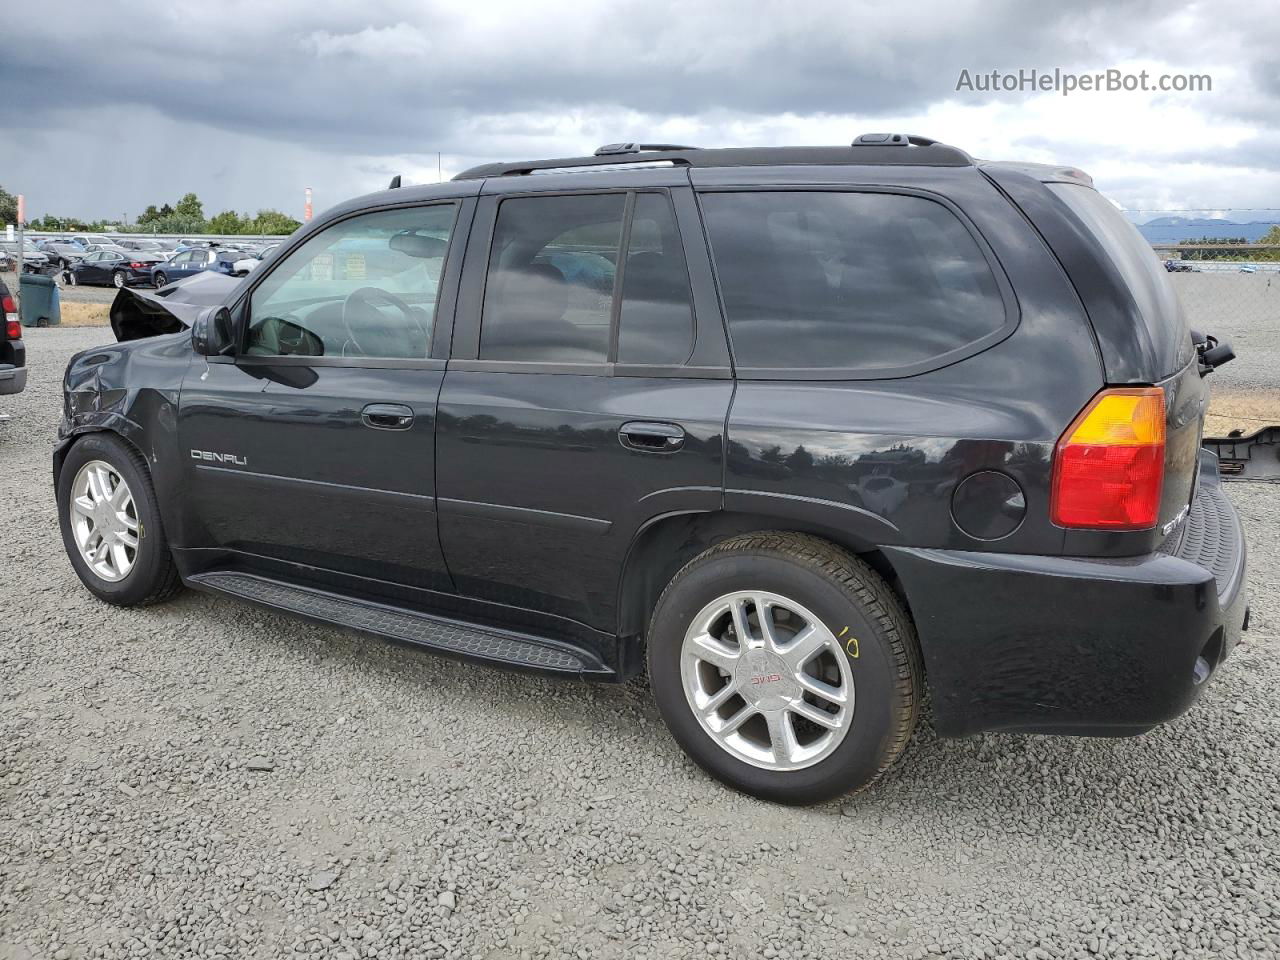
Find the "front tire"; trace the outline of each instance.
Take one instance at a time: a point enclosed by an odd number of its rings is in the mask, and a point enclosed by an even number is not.
[[[153,279],[154,285],[157,289],[164,287],[167,283],[167,277],[162,271],[155,274]]]
[[[126,277],[123,271],[115,271],[112,275],[112,284],[117,289],[123,289],[126,285]]]
[[[143,605],[167,600],[181,585],[164,532],[150,475],[140,455],[114,434],[102,432],[83,436],[69,450],[60,471],[57,488],[60,526],[65,549],[82,583],[98,598],[119,606]]]
[[[78,279],[76,274],[72,270],[67,270],[64,275],[65,284],[70,287],[74,287],[78,286]]]
[[[904,751],[914,729],[922,697],[922,671],[917,640],[909,616],[888,586],[869,566],[829,542],[812,536],[786,533],[756,533],[733,538],[706,551],[681,570],[664,591],[655,608],[648,633],[648,658],[652,690],[665,723],[687,754],[716,779],[763,800],[787,804],[810,804],[868,787],[887,771]]]

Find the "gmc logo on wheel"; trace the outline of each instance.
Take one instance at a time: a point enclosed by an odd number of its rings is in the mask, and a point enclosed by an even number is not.
[[[781,680],[781,675],[776,673],[773,674],[753,676],[751,680],[752,685],[760,685],[775,682]]]

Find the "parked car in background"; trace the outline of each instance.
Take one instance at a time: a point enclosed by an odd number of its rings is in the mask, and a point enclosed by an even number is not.
[[[112,244],[111,239],[103,235],[73,235],[71,241],[77,243],[86,248],[92,245]]]
[[[6,284],[0,280],[0,320],[3,324],[0,328],[0,395],[14,394],[23,391],[27,379],[26,352],[16,303]]]
[[[258,266],[265,257],[279,245],[273,244],[255,251],[245,251],[243,257],[235,261],[233,268],[233,275],[242,276],[246,275]]]
[[[118,238],[115,242],[115,246],[128,251],[141,252],[163,255],[166,250],[159,242],[151,239]]]
[[[228,275],[235,275],[235,263],[240,255],[234,251],[204,247],[181,252],[154,267],[152,271],[152,281],[156,287],[162,287],[172,282],[209,270]]]
[[[61,239],[51,239],[44,242],[41,246],[41,250],[50,258],[52,263],[59,270],[64,271],[73,263],[78,261],[86,254],[83,247],[69,240]]]
[[[52,261],[48,255],[38,249],[32,241],[26,240],[22,248],[25,251],[23,255],[23,270],[27,273],[35,273],[44,272],[50,265]],[[18,259],[19,247],[17,241],[0,241],[0,250],[4,250],[15,264]]]
[[[71,286],[82,285],[111,285],[117,287],[152,284],[152,270],[159,263],[163,262],[158,254],[146,252],[126,251],[104,247],[87,253],[80,261],[71,265],[64,273],[64,282]]]
[[[1196,272],[1194,267],[1189,263],[1176,259],[1167,259],[1163,261],[1164,267],[1167,272]]]

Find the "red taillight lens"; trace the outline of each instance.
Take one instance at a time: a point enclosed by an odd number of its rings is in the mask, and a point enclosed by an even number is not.
[[[6,294],[0,301],[1,312],[8,314],[8,313],[17,313],[17,308],[14,301],[11,296]]]
[[[6,339],[15,340],[21,339],[21,331],[19,321],[15,319],[10,319],[5,322]]]
[[[138,269],[143,268],[145,264],[138,262],[131,262],[130,267],[134,269]]]
[[[1061,527],[1124,530],[1153,528],[1158,519],[1164,472],[1165,450],[1165,402],[1162,387],[1108,389],[1097,395],[1066,431],[1056,447],[1053,471],[1051,506],[1051,520]]]

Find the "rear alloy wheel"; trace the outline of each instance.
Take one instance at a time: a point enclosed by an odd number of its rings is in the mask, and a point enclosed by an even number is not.
[[[163,272],[159,272],[154,275],[154,284],[157,289],[165,286],[167,282],[166,276]]]
[[[855,697],[854,680],[848,657],[833,634],[819,618],[798,603],[773,592],[735,592],[715,599],[694,618],[682,642],[681,671],[686,698],[705,732],[732,756],[763,769],[786,771],[800,769],[820,762],[838,747],[851,727]]]
[[[739,536],[712,547],[683,568],[668,585],[654,609],[648,632],[648,662],[652,690],[665,723],[689,756],[716,779],[759,798],[785,804],[810,804],[870,786],[894,764],[909,743],[921,704],[923,678],[915,632],[907,612],[887,584],[865,563],[826,540],[803,534],[768,532]]]
[[[124,272],[117,270],[112,274],[112,282],[114,287],[118,289],[125,287],[126,283],[126,277]]]

